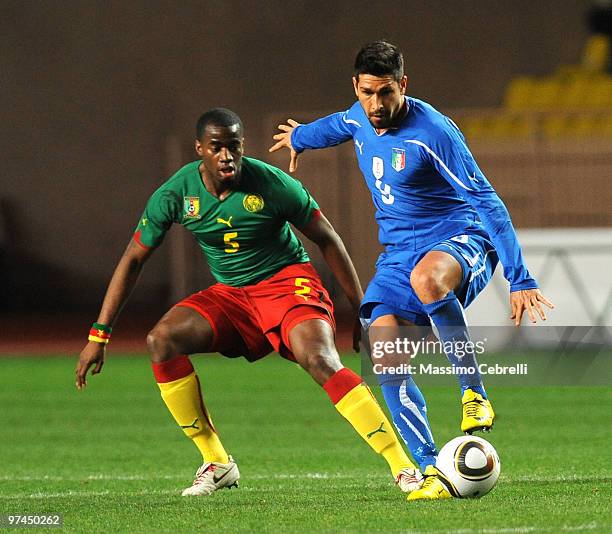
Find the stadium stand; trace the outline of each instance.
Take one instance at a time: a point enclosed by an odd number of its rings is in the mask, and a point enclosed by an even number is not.
[[[612,75],[606,72],[610,54],[610,39],[604,35],[597,34],[590,37],[586,42],[581,63],[576,65],[562,65],[551,75],[543,77],[518,76],[510,81],[506,87],[502,106],[498,109],[466,114],[458,122],[469,141],[485,139],[527,139],[538,137],[555,140],[578,138],[609,138],[612,134]]]

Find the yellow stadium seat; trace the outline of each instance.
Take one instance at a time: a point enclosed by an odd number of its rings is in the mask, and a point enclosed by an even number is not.
[[[559,103],[561,108],[570,111],[582,109],[586,108],[586,102],[589,97],[591,84],[592,83],[590,77],[580,76],[575,76],[563,83],[559,97]]]
[[[612,109],[612,77],[608,76],[596,79],[590,85],[588,97],[586,101],[586,105],[588,108],[599,109]]]
[[[488,135],[493,138],[509,138],[512,128],[511,121],[511,117],[505,114],[501,114],[491,119],[488,129]]]
[[[483,121],[481,129],[479,133],[480,137],[492,139],[522,139],[527,138],[533,134],[534,128],[533,120],[528,116],[524,114],[510,113],[501,112],[500,114]]]
[[[519,110],[528,109],[531,95],[533,90],[534,80],[528,77],[517,77],[508,84],[504,98],[504,105],[507,109],[514,110]]]
[[[511,81],[507,89],[504,100],[505,106],[508,110],[517,111],[529,110],[538,111],[553,109],[559,106],[559,100],[562,94],[562,81],[557,77],[551,77],[539,79],[535,79],[523,77],[519,77]]]
[[[568,119],[566,115],[562,114],[553,114],[544,118],[542,126],[542,130],[546,138],[552,139],[556,139],[567,135],[567,125]]]
[[[561,105],[559,103],[562,92],[562,85],[561,81],[553,77],[552,77],[539,80],[534,84],[529,102],[529,109],[540,111],[555,109]]]
[[[536,126],[535,122],[532,116],[527,116],[523,114],[515,117],[513,121],[511,136],[517,138],[527,138],[533,136],[535,132]]]
[[[592,36],[588,39],[583,53],[582,64],[586,70],[600,72],[605,72],[608,65],[608,61],[610,50],[610,42],[608,36],[597,34]]]
[[[577,115],[571,123],[570,135],[577,137],[594,137],[599,136],[597,115]]]
[[[460,128],[463,133],[468,140],[477,139],[481,139],[487,136],[487,129],[486,118],[482,116],[476,116],[463,119],[459,123]]]

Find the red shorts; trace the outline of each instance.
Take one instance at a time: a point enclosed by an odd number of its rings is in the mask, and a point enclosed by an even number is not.
[[[333,304],[316,271],[309,262],[285,267],[273,276],[256,284],[239,287],[234,287],[218,283],[179,302],[176,306],[190,307],[200,313],[211,325],[214,335],[212,351],[231,357],[243,356],[250,361],[256,361],[274,350],[290,360],[295,360],[291,350],[288,335],[292,328],[301,322],[310,319],[322,319],[328,322],[335,332],[335,322],[333,314]]]

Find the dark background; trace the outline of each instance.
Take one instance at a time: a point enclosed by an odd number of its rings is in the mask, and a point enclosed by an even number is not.
[[[106,285],[151,192],[174,170],[168,151],[168,138],[184,140],[184,160],[196,159],[189,154],[196,117],[208,108],[225,105],[239,113],[245,122],[248,154],[266,159],[274,124],[290,115],[300,120],[347,108],[352,103],[351,70],[354,54],[363,43],[384,37],[402,47],[410,83],[409,92],[443,109],[498,106],[508,80],[519,74],[544,75],[560,64],[578,61],[587,34],[587,2],[576,0],[550,1],[408,1],[404,2],[234,1],[213,2],[107,1],[4,1],[0,7],[1,139],[3,162],[0,180],[0,273],[4,281],[0,296],[0,310],[57,310],[58,314],[81,309],[94,318]],[[168,250],[162,247],[149,263],[130,306],[156,313],[168,307]]]

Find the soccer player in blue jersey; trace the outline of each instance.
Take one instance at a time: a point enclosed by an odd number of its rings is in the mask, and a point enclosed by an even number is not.
[[[291,120],[281,126],[270,152],[286,147],[291,150],[290,171],[296,170],[298,154],[307,149],[325,148],[352,140],[360,168],[372,195],[379,227],[379,239],[385,250],[377,261],[376,274],[367,289],[360,310],[363,325],[387,328],[370,329],[370,342],[390,337],[400,325],[433,325],[444,345],[448,359],[457,369],[464,368],[457,375],[461,389],[463,410],[462,431],[488,430],[492,427],[495,415],[479,374],[474,352],[459,355],[448,349],[456,342],[470,340],[463,309],[485,288],[500,260],[510,287],[511,318],[518,327],[525,311],[532,322],[546,318],[542,305],[554,307],[542,294],[526,266],[508,211],[475,161],[462,134],[453,121],[422,100],[406,96],[407,78],[404,74],[402,53],[387,41],[377,41],[364,46],[357,55],[354,67],[353,87],[358,100],[347,110],[304,124]],[[382,391],[396,426],[426,476],[423,487],[409,495],[409,499],[439,499],[451,496],[437,475],[434,465],[437,453],[427,416],[425,400],[410,374],[404,376],[379,375]]]

